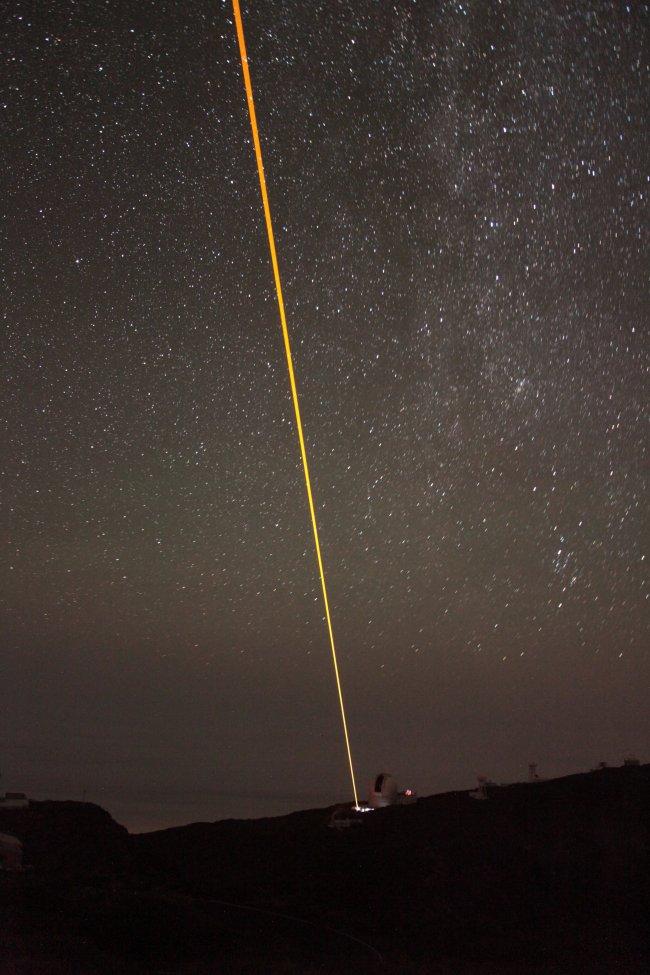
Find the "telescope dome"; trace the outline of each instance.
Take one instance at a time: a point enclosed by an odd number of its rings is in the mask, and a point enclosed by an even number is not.
[[[397,784],[393,776],[387,773],[381,773],[376,776],[371,785],[369,800],[369,805],[373,808],[380,808],[395,804],[398,799],[398,793]]]

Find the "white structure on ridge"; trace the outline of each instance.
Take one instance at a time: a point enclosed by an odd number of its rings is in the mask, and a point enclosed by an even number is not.
[[[478,789],[469,792],[469,797],[478,800],[486,800],[488,797],[487,787],[494,784],[485,776],[478,776]]]
[[[394,778],[388,773],[380,773],[374,780],[371,786],[368,803],[373,808],[381,808],[395,804],[398,798],[398,793],[397,784]]]
[[[407,789],[401,792],[398,789],[396,781],[393,776],[387,773],[380,773],[373,781],[371,785],[368,801],[369,807],[373,809],[383,808],[387,806],[409,804],[417,801],[417,794],[411,789]]]

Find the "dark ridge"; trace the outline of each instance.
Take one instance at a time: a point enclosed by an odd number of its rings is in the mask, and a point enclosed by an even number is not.
[[[0,937],[0,972],[169,973],[200,975],[210,972],[345,973],[372,965],[386,972],[512,975],[516,973],[639,973],[647,970],[650,957],[646,924],[650,902],[650,766],[614,768],[548,781],[488,787],[487,801],[472,800],[466,791],[427,797],[414,804],[366,813],[361,824],[341,831],[327,828],[334,806],[266,819],[202,823],[132,836],[99,807],[80,803],[32,803],[28,809],[0,811],[0,829],[24,840],[27,872],[2,878],[0,911],[10,920]]]

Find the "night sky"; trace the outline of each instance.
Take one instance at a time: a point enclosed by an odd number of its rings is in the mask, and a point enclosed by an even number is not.
[[[647,522],[647,94],[647,4],[588,0],[257,0],[242,7],[359,788],[382,769],[423,793],[468,787],[481,772],[503,782],[524,776],[530,760],[551,776],[650,753]],[[0,664],[0,787],[99,801],[130,825],[124,803],[132,796],[167,808],[181,797],[207,796],[201,818],[272,813],[351,797],[230,2],[115,3],[94,1],[9,6],[3,18],[4,279],[2,381],[2,650]]]

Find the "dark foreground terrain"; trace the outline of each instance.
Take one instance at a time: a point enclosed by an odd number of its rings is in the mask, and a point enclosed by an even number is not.
[[[362,825],[339,831],[327,828],[331,810],[312,810],[272,819],[199,824],[148,834],[130,835],[99,807],[83,803],[33,802],[28,809],[0,811],[0,830],[24,840],[26,872],[0,875],[0,975],[218,975],[222,973],[347,973],[372,970],[441,975],[555,975],[650,972],[649,929],[650,765],[610,769],[534,784],[520,784],[491,789],[488,801],[474,801],[464,792],[422,798],[417,804],[368,813]]]

